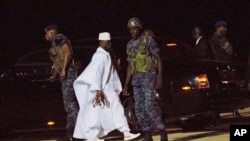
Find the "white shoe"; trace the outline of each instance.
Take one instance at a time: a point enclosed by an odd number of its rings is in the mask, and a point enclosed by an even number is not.
[[[130,133],[129,134],[129,135],[124,137],[124,141],[126,141],[134,139],[140,136],[142,134],[138,133],[136,134]]]

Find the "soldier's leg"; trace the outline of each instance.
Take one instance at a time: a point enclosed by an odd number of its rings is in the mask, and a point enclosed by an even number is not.
[[[144,92],[142,88],[142,87],[139,86],[135,87],[134,85],[133,89],[135,102],[135,113],[142,130],[142,131],[144,135],[144,140],[147,141],[153,141],[151,131],[152,133],[152,127],[151,120],[146,112],[145,106],[145,99]]]
[[[145,105],[146,111],[148,114],[151,120],[150,122],[152,123],[157,130],[160,130],[161,141],[166,141],[168,140],[167,133],[165,129],[165,123],[163,119],[162,118],[162,112],[158,103],[157,100],[156,92],[155,87],[156,74],[154,73],[147,75],[147,77],[145,77],[143,85],[143,89],[145,90]]]
[[[151,73],[146,76],[143,83],[143,88],[145,91],[145,109],[151,120],[156,129],[160,130],[165,129],[165,123],[162,118],[162,113],[159,105],[157,101],[157,99],[155,87],[156,73]]]
[[[134,94],[135,104],[135,113],[140,125],[143,132],[151,132],[151,122],[149,117],[147,113],[146,114],[145,105],[146,107],[145,103],[145,99],[144,92],[142,88],[143,87],[138,86],[134,86],[133,90]]]
[[[79,108],[79,106],[74,92],[73,85],[73,81],[75,80],[70,79],[66,79],[62,81],[62,87],[63,97],[64,107],[67,114],[66,120],[67,122],[67,126],[66,124],[67,131],[66,136],[68,137],[72,137],[73,135],[75,125],[78,112]]]

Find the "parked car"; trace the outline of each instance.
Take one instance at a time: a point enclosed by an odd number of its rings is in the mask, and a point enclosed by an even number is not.
[[[0,75],[0,122],[0,138],[5,137],[9,135],[14,136],[13,134],[26,132],[55,131],[64,131],[66,123],[65,114],[66,114],[63,105],[61,87],[59,79],[50,83],[48,79],[51,74],[52,63],[49,58],[48,48],[42,48],[29,52],[23,56],[17,59],[13,65],[4,71]],[[98,42],[97,39],[92,39],[88,40],[83,40],[85,41],[77,40],[72,42],[73,46],[74,55],[74,59],[81,64],[79,69],[79,73],[81,73],[85,67],[90,61],[93,53],[98,46]]]
[[[233,111],[234,109],[250,107],[250,97],[246,90],[245,71],[246,71],[244,63],[237,62],[230,64],[214,60],[204,59],[200,58],[194,50],[188,46],[175,40],[167,38],[160,37],[156,39],[161,50],[161,54],[163,63],[163,76],[164,86],[162,90],[158,92],[158,100],[163,112],[163,117],[167,123],[172,122],[177,124],[184,129],[203,129],[220,112]],[[51,73],[51,63],[49,59],[48,49],[40,49],[29,53],[18,59],[13,66],[0,75],[1,97],[0,110],[1,114],[0,123],[0,130],[7,131],[24,132],[28,130],[39,131],[63,130],[65,126],[65,112],[63,106],[59,80],[52,83],[48,82],[47,79]],[[75,58],[81,62],[82,66],[79,73],[84,69],[89,62],[98,45],[97,39],[84,39],[71,41],[74,47]],[[112,38],[112,46],[120,63],[119,75],[123,84],[126,76],[127,61],[126,60],[126,44],[130,38],[124,37]],[[136,130],[140,130],[137,120],[134,113],[134,102],[132,89],[130,89],[131,97],[121,96],[121,100],[123,104],[128,121],[132,129]]]
[[[238,62],[229,63],[220,61],[201,58],[194,49],[182,43],[176,41],[172,42],[163,38],[157,39],[160,49],[161,47],[161,55],[163,67],[163,81],[164,85],[162,90],[158,92],[158,100],[163,112],[163,116],[166,122],[166,123],[173,122],[175,123],[185,130],[199,130],[204,128],[215,119],[219,117],[219,113],[224,112],[232,112],[236,109],[244,108],[250,106],[250,96],[247,90],[246,83],[246,61],[242,63],[242,60],[237,60]],[[129,123],[136,129],[140,128],[134,113],[134,99],[131,97],[122,102],[123,103]]]
[[[62,129],[65,123],[64,117],[65,113],[63,108],[62,97],[61,97],[59,81],[56,81],[52,83],[48,83],[47,79],[50,74],[51,69],[51,64],[49,58],[47,49],[41,49],[34,51],[30,52],[25,55],[17,60],[13,65],[0,75],[0,85],[1,89],[0,96],[0,115],[1,113],[0,122],[0,129],[1,133],[0,138],[3,137],[10,136],[14,137],[13,133],[18,133],[30,131],[34,130],[55,129]]]

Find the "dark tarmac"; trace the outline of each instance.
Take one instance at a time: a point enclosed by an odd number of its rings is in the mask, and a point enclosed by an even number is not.
[[[169,141],[212,141],[210,140],[217,141],[229,141],[229,128],[231,124],[249,124],[250,118],[250,108],[240,109],[239,111],[241,115],[240,117],[236,117],[232,116],[232,113],[221,113],[221,119],[218,123],[218,124],[213,126],[209,126],[205,129],[200,131],[194,131],[190,132],[184,131],[180,128],[176,126],[173,124],[168,124],[166,130],[168,134]],[[36,131],[22,132],[20,131],[8,139],[0,139],[0,141],[55,141],[61,137],[63,136],[64,130],[65,129],[57,129],[59,130],[43,131]],[[123,138],[122,133],[121,133],[117,131],[112,131],[108,136],[104,138],[105,140],[106,141],[121,141]],[[160,137],[158,133],[157,132],[153,134],[153,140],[155,141],[159,141]],[[142,136],[137,139],[133,141],[143,141],[143,140]]]

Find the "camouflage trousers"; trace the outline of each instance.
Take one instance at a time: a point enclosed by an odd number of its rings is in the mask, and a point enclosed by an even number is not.
[[[155,84],[156,80],[156,72],[150,72],[148,73],[138,73],[133,76],[133,78],[132,82],[134,95],[135,103],[135,113],[140,125],[143,132],[151,132],[156,129],[156,130],[160,130],[165,129],[165,124],[162,118],[162,113],[157,101],[156,96]]]
[[[66,79],[62,80],[61,81],[63,97],[63,101],[65,110],[67,115],[66,118],[67,123],[66,127],[67,131],[66,136],[68,137],[72,137],[73,135],[75,125],[77,116],[78,115],[79,107],[75,94],[73,86],[73,83],[77,76],[77,70],[75,66],[71,65],[67,70],[67,75]]]

